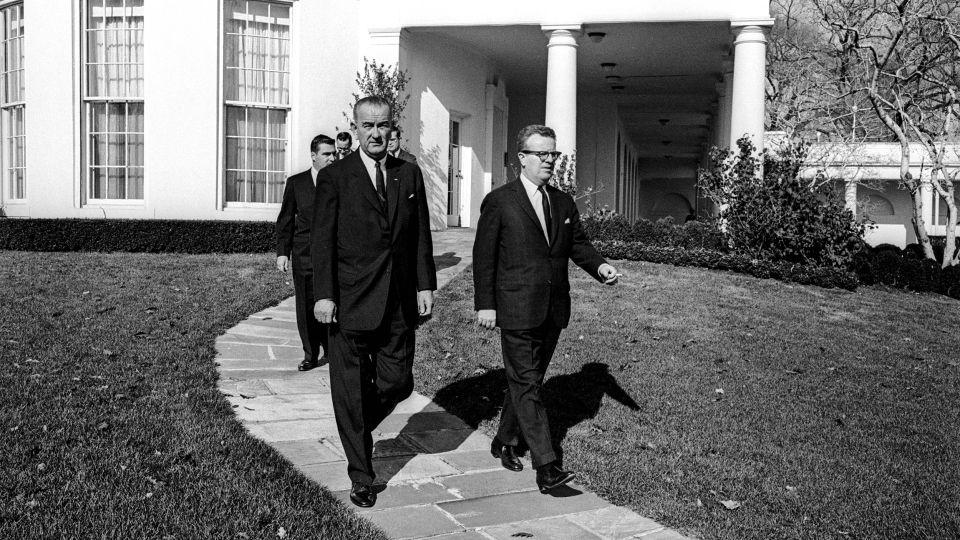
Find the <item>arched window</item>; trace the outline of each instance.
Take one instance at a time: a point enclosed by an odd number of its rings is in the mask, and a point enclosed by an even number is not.
[[[693,210],[692,206],[686,197],[678,193],[668,193],[660,197],[654,205],[651,212],[651,219],[655,221],[669,216],[673,218],[675,223],[679,224],[683,224],[688,216],[692,214]]]

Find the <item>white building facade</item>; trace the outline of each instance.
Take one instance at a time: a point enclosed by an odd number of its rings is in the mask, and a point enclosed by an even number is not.
[[[772,24],[767,0],[642,2],[482,2],[350,0],[23,0],[1,2],[4,48],[0,106],[0,205],[8,217],[257,220],[275,220],[286,177],[309,167],[309,142],[318,132],[332,136],[349,128],[346,117],[364,57],[407,71],[410,97],[402,124],[405,146],[417,156],[429,189],[432,229],[476,225],[483,195],[514,177],[515,133],[524,125],[543,122],[557,130],[559,150],[576,154],[578,186],[598,190],[589,202],[596,208],[606,206],[633,218],[685,217],[699,212],[694,178],[711,145],[726,145],[746,133],[762,146],[766,31]]]

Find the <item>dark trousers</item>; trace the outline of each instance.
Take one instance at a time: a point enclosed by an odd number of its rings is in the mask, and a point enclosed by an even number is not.
[[[412,367],[415,348],[415,331],[406,324],[398,301],[390,301],[380,326],[372,331],[351,331],[334,324],[330,325],[331,352],[329,356],[331,393],[338,430],[348,465],[348,475],[353,482],[371,485],[376,477],[372,461],[373,442],[371,433],[399,402],[410,396],[413,390]]]
[[[302,342],[305,359],[316,360],[322,354],[328,354],[328,338],[327,325],[321,323],[314,317],[313,310],[315,301],[313,289],[312,271],[294,268],[293,274],[295,293],[295,304],[298,330]]]
[[[557,460],[552,444],[546,411],[541,399],[541,392],[545,374],[557,344],[561,330],[548,315],[546,322],[537,328],[518,330],[500,329],[501,341],[508,387],[504,402],[497,437],[506,445],[518,445],[521,434],[529,449],[535,468]]]

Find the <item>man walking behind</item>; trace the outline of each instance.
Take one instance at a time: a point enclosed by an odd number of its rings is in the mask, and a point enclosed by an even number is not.
[[[413,392],[412,366],[418,317],[431,314],[436,277],[424,181],[419,167],[386,154],[392,122],[391,104],[379,96],[360,99],[352,110],[360,149],[319,173],[316,192],[313,243],[314,280],[316,297],[315,316],[321,322],[330,324],[330,380],[335,416],[352,483],[350,500],[359,507],[375,505],[372,431],[400,402]]]
[[[491,452],[509,470],[518,471],[523,469],[515,451],[521,436],[529,447],[539,489],[545,493],[572,480],[575,473],[562,469],[553,447],[541,393],[545,373],[554,352],[561,330],[567,326],[570,315],[568,260],[572,261],[602,283],[614,284],[620,274],[595,251],[582,229],[576,204],[570,196],[548,185],[558,156],[555,131],[547,126],[531,125],[520,130],[517,140],[521,172],[518,179],[490,192],[483,201],[473,250],[475,303],[479,325],[490,330],[499,325],[508,389],[502,409],[498,433],[492,442]]]
[[[313,269],[310,252],[310,235],[313,218],[313,203],[317,176],[320,170],[334,162],[336,155],[333,138],[321,134],[313,138],[310,145],[312,165],[310,169],[290,177],[286,184],[276,226],[277,248],[277,269],[285,273],[291,265],[294,279],[297,325],[304,351],[304,358],[298,366],[299,371],[311,370],[326,361],[320,357],[321,348],[325,357],[328,350],[327,341],[327,328],[316,320],[312,313],[314,301],[313,288]]]

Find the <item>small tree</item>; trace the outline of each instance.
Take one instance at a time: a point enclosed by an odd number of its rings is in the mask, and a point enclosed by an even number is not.
[[[555,187],[568,194],[576,201],[589,197],[603,191],[604,187],[602,183],[581,190],[577,184],[576,171],[576,153],[572,152],[569,154],[562,154],[556,163],[551,181]],[[588,211],[592,211],[592,206],[589,199],[585,203]]]
[[[410,79],[406,71],[397,69],[396,66],[377,63],[375,59],[364,58],[363,70],[357,72],[355,82],[359,91],[352,93],[353,103],[349,104],[344,116],[349,125],[352,121],[353,104],[366,96],[381,96],[391,104],[393,114],[392,122],[396,125],[400,124],[404,118],[403,114],[410,96],[405,90]]]
[[[846,209],[830,183],[811,183],[800,175],[807,149],[805,144],[786,145],[776,153],[765,151],[759,156],[747,136],[737,140],[738,152],[714,148],[711,153],[712,169],[700,171],[699,188],[720,210],[719,219],[724,225],[724,235],[732,249],[755,258],[794,263],[849,267],[854,254],[862,247],[863,224],[857,222],[852,212]]]

